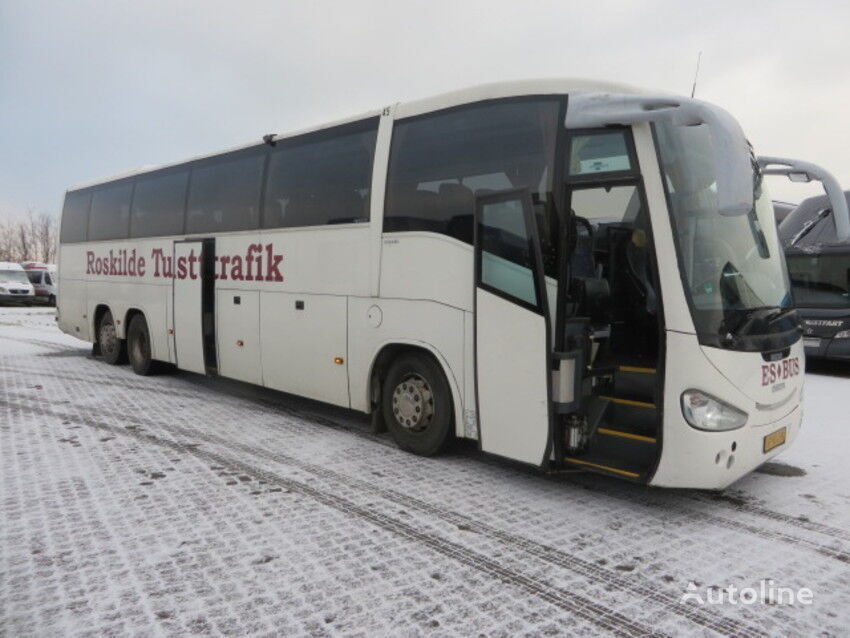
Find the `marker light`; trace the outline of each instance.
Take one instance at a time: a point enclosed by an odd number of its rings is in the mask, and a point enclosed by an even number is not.
[[[703,392],[693,389],[689,389],[684,392],[681,397],[682,412],[687,422],[694,428],[707,431],[727,431],[743,427],[746,423],[748,415],[744,412]]]

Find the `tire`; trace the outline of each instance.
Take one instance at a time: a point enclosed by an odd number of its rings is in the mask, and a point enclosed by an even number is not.
[[[110,311],[106,310],[101,316],[98,325],[98,331],[97,335],[100,351],[103,361],[112,365],[119,365],[127,362],[126,345],[125,341],[117,337],[113,318]]]
[[[56,299],[55,295],[50,295],[48,298],[48,306],[55,307],[56,305]]]
[[[452,437],[454,418],[454,409],[450,387],[439,365],[429,356],[418,353],[407,353],[399,356],[390,366],[382,387],[382,410],[387,428],[401,449],[421,456],[431,456],[441,451]]]
[[[144,376],[156,374],[162,370],[159,362],[152,359],[150,335],[145,317],[137,313],[130,321],[127,336],[127,348],[129,360],[133,370],[137,374]]]

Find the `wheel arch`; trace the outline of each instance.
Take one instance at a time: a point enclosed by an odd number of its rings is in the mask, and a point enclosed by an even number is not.
[[[366,399],[370,414],[380,407],[381,393],[383,381],[392,362],[402,354],[411,352],[424,354],[436,362],[442,371],[447,381],[452,395],[451,399],[454,407],[454,433],[459,436],[463,436],[463,398],[458,380],[448,361],[437,348],[428,343],[411,340],[396,340],[378,345],[372,357],[368,373],[367,395]]]

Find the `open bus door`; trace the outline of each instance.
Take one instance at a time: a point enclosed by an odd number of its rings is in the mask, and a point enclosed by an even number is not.
[[[475,227],[475,372],[480,445],[483,451],[538,465],[545,461],[550,428],[551,408],[549,397],[550,328],[542,260],[530,195],[526,189],[479,196],[476,201]]]
[[[215,340],[215,239],[175,241],[173,256],[173,311],[174,343],[178,368],[202,374],[214,374],[217,370],[217,362]]]

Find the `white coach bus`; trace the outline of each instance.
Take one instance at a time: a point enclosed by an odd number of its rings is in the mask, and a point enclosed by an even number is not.
[[[482,451],[551,470],[583,468],[658,486],[721,489],[790,445],[801,423],[803,351],[769,195],[742,129],[725,111],[704,102],[594,82],[559,80],[488,85],[393,106],[307,131],[273,136],[233,150],[73,188],[67,192],[61,224],[59,326],[69,334],[94,342],[108,364],[129,360],[136,373],[148,374],[167,362],[187,371],[236,379],[373,414],[373,424],[386,426],[402,449],[433,455],[452,437],[476,439]]]

